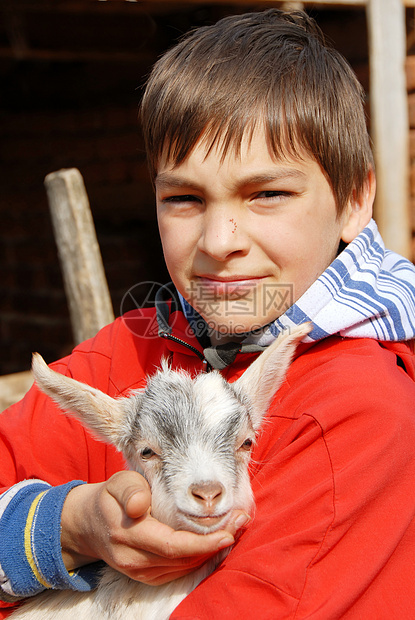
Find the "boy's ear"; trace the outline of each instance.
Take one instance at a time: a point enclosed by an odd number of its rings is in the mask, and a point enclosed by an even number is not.
[[[55,401],[62,409],[72,413],[101,440],[111,443],[117,446],[119,442],[123,420],[125,415],[121,404],[123,399],[117,400],[98,390],[54,371],[49,368],[41,356],[35,352],[32,359],[32,371],[38,387]]]
[[[312,323],[304,323],[286,330],[252,363],[234,385],[239,388],[250,397],[253,408],[252,422],[254,430],[258,429],[276,392],[284,380],[298,344],[312,329]]]
[[[373,206],[376,190],[376,177],[373,169],[371,168],[368,173],[364,186],[359,195],[354,189],[352,195],[346,208],[344,225],[342,229],[342,233],[341,237],[344,242],[348,244],[369,224],[373,214]]]

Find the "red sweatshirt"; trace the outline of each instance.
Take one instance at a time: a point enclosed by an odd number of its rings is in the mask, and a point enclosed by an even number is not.
[[[366,339],[342,339],[334,336],[312,345],[301,345],[263,425],[252,459],[252,481],[256,502],[256,515],[221,566],[178,606],[172,619],[262,619],[309,618],[325,620],[340,618],[369,620],[414,618],[415,610],[415,407],[415,359],[409,343],[386,344]],[[95,441],[77,421],[58,412],[52,402],[34,387],[22,401],[0,416],[0,492],[24,478],[37,478],[58,486],[76,478],[98,483],[125,466],[122,457],[111,447]],[[179,343],[159,338],[139,338],[148,326],[142,315],[136,319],[118,320],[75,349],[72,355],[55,364],[53,368],[115,396],[143,386],[146,374],[153,372],[163,356],[170,357],[173,366],[199,373],[203,363],[196,353]],[[222,374],[233,382],[253,359],[253,354],[241,354]],[[184,334],[187,324],[180,312],[175,317],[173,334],[201,350],[197,341]],[[154,320],[153,310],[148,310],[148,320]]]

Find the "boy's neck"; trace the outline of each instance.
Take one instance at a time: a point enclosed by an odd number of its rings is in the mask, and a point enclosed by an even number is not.
[[[238,334],[228,333],[222,334],[216,331],[211,331],[210,336],[211,346],[217,346],[225,344],[230,342],[234,342],[239,343],[245,338],[245,334]]]

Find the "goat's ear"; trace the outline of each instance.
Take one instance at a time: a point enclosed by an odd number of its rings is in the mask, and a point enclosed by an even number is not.
[[[77,418],[96,435],[101,439],[117,446],[119,442],[121,425],[125,415],[121,404],[123,399],[117,400],[96,389],[56,372],[47,366],[40,354],[34,353],[32,360],[32,371],[39,388],[49,396],[64,410],[73,414]]]
[[[253,425],[255,431],[259,427],[275,393],[281,386],[298,344],[312,329],[312,323],[304,323],[283,332],[248,368],[234,384],[250,397],[253,407]]]

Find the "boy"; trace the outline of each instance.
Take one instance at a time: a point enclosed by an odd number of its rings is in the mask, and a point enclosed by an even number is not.
[[[228,18],[190,34],[156,64],[142,104],[142,119],[155,186],[159,225],[165,258],[174,286],[161,291],[155,308],[117,320],[54,367],[115,396],[141,386],[163,357],[195,373],[214,366],[232,381],[244,371],[259,350],[268,345],[282,329],[311,319],[315,328],[299,348],[284,383],[276,395],[253,453],[252,482],[256,500],[256,514],[224,563],[177,608],[171,618],[295,618],[410,618],[414,609],[415,543],[413,478],[415,474],[414,361],[412,341],[415,331],[415,270],[409,262],[385,249],[371,216],[376,183],[359,86],[347,63],[333,50],[326,48],[314,23],[303,13],[272,10]],[[136,579],[158,584],[187,572],[220,547],[230,545],[247,516],[238,513],[229,529],[206,537],[168,530],[149,515],[149,492],[139,475],[125,470],[118,452],[93,440],[76,422],[63,416],[35,388],[0,420],[3,494],[0,498],[0,541],[1,599],[12,602],[48,587],[88,589],[93,581],[94,561],[100,558]],[[141,324],[158,316],[159,338],[140,338]]]

